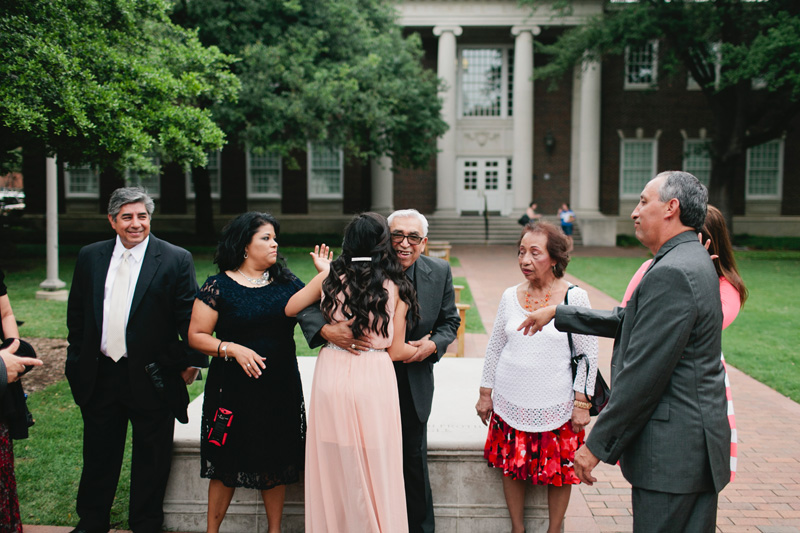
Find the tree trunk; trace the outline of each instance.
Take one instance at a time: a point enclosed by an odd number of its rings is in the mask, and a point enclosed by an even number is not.
[[[101,170],[100,175],[100,195],[98,209],[101,214],[107,214],[108,210],[108,203],[112,193],[117,189],[126,186],[124,172],[114,165],[109,165]]]
[[[192,177],[195,195],[195,229],[199,241],[208,244],[212,244],[216,243],[216,236],[214,228],[210,180],[208,169],[201,167],[196,167],[192,169]]]
[[[729,158],[725,160],[721,158],[713,158],[712,161],[709,188],[709,203],[719,209],[725,218],[726,224],[731,235],[733,230],[733,224],[734,196],[735,192],[734,181],[734,177],[741,160],[741,156],[734,158]]]

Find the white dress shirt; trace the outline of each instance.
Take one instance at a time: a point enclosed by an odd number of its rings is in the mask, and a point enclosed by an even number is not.
[[[103,309],[103,318],[101,342],[101,350],[107,357],[108,328],[107,324],[110,310],[110,296],[117,272],[122,261],[123,254],[126,249],[117,235],[115,245],[109,266],[104,288]],[[145,252],[149,242],[149,235],[144,241],[130,249],[129,268],[130,266],[130,281],[126,306],[125,325],[127,325],[131,305],[142,264]],[[128,357],[126,353],[123,357]]]

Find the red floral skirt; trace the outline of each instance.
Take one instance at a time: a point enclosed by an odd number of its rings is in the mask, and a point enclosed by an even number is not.
[[[20,519],[14,472],[13,444],[6,425],[0,421],[0,533],[22,533],[22,524]]]
[[[535,485],[552,485],[557,486],[577,484],[581,482],[574,473],[573,462],[576,450],[584,444],[585,430],[578,433],[572,432],[570,420],[557,429],[539,433],[520,431],[510,426],[494,412],[490,421],[484,453],[484,457],[489,461],[489,466],[503,469],[504,475],[516,480],[529,481]]]

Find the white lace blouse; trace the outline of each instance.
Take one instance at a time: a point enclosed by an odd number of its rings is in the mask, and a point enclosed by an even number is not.
[[[517,430],[532,432],[541,432],[556,429],[571,419],[575,391],[584,392],[584,383],[587,376],[585,361],[580,363],[576,377],[573,384],[567,333],[558,332],[552,322],[531,337],[516,330],[528,314],[517,299],[517,285],[504,290],[486,352],[481,386],[493,389],[493,409],[504,421]],[[597,366],[598,343],[596,337],[573,334],[573,340],[577,354],[586,354],[589,361],[588,392],[593,393]],[[569,291],[569,305],[591,307],[586,291],[576,286]]]

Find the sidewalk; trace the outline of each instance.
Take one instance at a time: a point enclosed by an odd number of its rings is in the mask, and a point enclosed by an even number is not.
[[[733,396],[738,438],[738,466],[735,480],[720,493],[717,529],[721,533],[800,533],[800,426],[800,405],[728,365]],[[621,532],[633,531],[630,503],[630,486],[623,478],[618,467],[601,463],[595,471],[598,482],[591,487],[580,485],[580,490],[573,490],[565,524],[565,533]],[[522,281],[513,246],[477,246],[455,245],[450,254],[459,259],[462,265],[454,269],[454,276],[466,276],[486,330],[490,333],[500,298],[504,289]],[[593,308],[609,309],[618,304],[617,300],[567,274],[567,279],[588,291]],[[610,249],[585,247],[576,249],[574,256],[614,254],[641,255],[644,262],[648,254],[644,249]],[[482,357],[489,335],[467,335],[465,350],[467,357]],[[600,339],[600,370],[608,380],[613,339]]]

